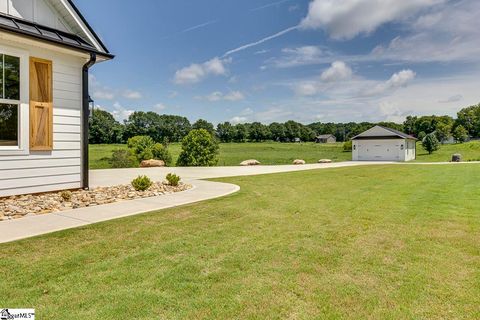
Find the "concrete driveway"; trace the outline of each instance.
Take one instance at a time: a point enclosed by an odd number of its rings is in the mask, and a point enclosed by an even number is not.
[[[190,182],[193,180],[215,178],[241,176],[264,174],[299,171],[318,169],[322,169],[354,166],[369,165],[392,164],[395,162],[371,162],[365,161],[359,162],[349,161],[347,162],[342,162],[326,164],[286,165],[282,165],[270,166],[266,165],[242,167],[241,166],[221,167],[177,167],[155,168],[138,168],[116,169],[94,170],[90,170],[90,184],[92,187],[117,185],[122,184],[128,184],[133,179],[139,175],[146,175],[153,180],[162,181],[168,173],[174,173],[178,175],[186,182]]]

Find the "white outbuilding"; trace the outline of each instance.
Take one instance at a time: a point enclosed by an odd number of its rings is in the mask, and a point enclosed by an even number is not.
[[[366,131],[352,138],[352,161],[410,161],[416,159],[416,138],[402,132],[389,128],[377,125]]]

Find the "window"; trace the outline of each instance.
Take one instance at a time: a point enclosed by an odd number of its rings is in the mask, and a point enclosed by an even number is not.
[[[20,59],[21,58],[0,53],[0,147],[19,147],[19,119],[20,97]]]

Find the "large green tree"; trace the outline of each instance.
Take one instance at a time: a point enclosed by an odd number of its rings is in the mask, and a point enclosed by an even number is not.
[[[476,137],[480,137],[480,102],[479,104],[467,107],[462,109],[457,113],[457,117],[456,124],[461,125],[466,129],[471,136]]]
[[[123,136],[124,127],[119,122],[115,120],[112,114],[106,111],[98,109],[94,109],[91,116],[89,120],[89,144],[112,144],[119,143],[123,142]]]

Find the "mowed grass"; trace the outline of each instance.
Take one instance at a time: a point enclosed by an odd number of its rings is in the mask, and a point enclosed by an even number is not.
[[[290,164],[296,159],[302,159],[310,163],[316,163],[318,160],[326,158],[335,161],[342,161],[351,160],[351,153],[343,151],[343,144],[339,143],[333,144],[299,143],[287,143],[267,142],[263,143],[220,143],[219,158],[218,166],[237,166],[241,162],[248,159],[256,159],[266,165]],[[109,160],[114,149],[127,149],[126,145],[90,145],[90,169],[105,169],[111,167]],[[181,146],[179,143],[169,144],[169,149],[175,163],[181,151]]]
[[[36,308],[37,317],[44,319],[118,319],[126,316],[136,319],[480,319],[480,166],[475,164],[439,166],[408,165],[357,167],[223,179],[241,186],[241,191],[231,196],[197,204],[107,222],[7,244],[0,245],[0,266],[2,273],[0,287],[2,306]]]
[[[429,155],[423,148],[419,142],[417,145],[417,162],[447,162],[451,160],[453,154],[460,153],[462,156],[463,161],[480,161],[480,142],[479,140],[461,144],[448,144],[440,145],[440,149]]]

